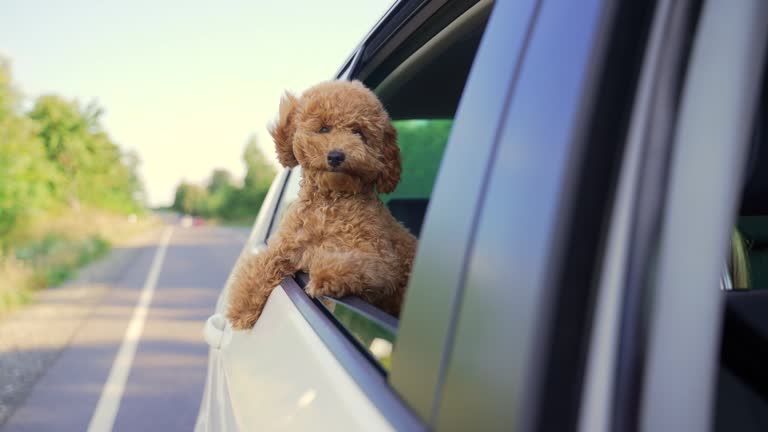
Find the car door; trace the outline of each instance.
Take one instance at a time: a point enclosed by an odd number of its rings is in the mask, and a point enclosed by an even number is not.
[[[768,8],[764,2],[729,3],[716,1],[602,2],[570,3],[541,1],[517,79],[500,126],[493,163],[489,167],[483,201],[475,216],[478,225],[460,275],[464,281],[455,297],[449,343],[436,379],[440,390],[423,407],[438,430],[707,430],[711,428],[723,298],[718,286],[724,268],[764,62]],[[426,321],[423,317],[411,319],[407,308],[400,327]],[[430,286],[411,286],[425,295]],[[761,345],[753,354],[762,359]],[[427,217],[425,237],[432,223]]]
[[[713,425],[721,320],[724,296],[721,290],[723,274],[728,274],[727,259],[744,168],[764,62],[768,8],[764,2],[742,2],[737,5],[714,1],[659,1],[657,15],[665,17],[652,26],[650,47],[641,74],[636,115],[630,125],[630,139],[620,178],[611,231],[606,240],[609,253],[600,278],[583,394],[580,431],[622,430],[710,430]],[[729,423],[724,430],[744,430],[745,423]]]
[[[638,430],[706,430],[712,428],[715,408],[721,332],[726,296],[718,288],[730,247],[756,121],[765,121],[756,116],[761,86],[765,76],[768,4],[761,1],[745,1],[737,5],[714,1],[706,1],[701,4],[696,31],[692,41],[671,155],[664,207],[661,214],[660,238],[657,246],[657,269],[648,286],[647,339],[642,340],[643,369],[641,375],[642,396],[638,402]],[[727,430],[764,429],[765,425],[744,422],[725,425]]]

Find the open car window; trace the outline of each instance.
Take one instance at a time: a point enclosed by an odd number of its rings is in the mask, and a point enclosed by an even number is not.
[[[426,211],[442,157],[453,123],[452,119],[415,119],[392,121],[398,132],[398,143],[400,147],[403,167],[400,183],[394,193],[380,196],[395,218],[399,221],[415,236],[419,236]],[[397,319],[358,298],[328,299],[321,304],[337,321],[341,326],[384,370],[388,370],[391,364],[391,356],[397,330]],[[292,169],[286,182],[270,228],[269,237],[276,232],[289,207],[298,197],[302,172],[300,166]],[[298,284],[303,288],[311,276],[306,274],[299,274],[296,278]]]
[[[453,119],[478,46],[492,8],[492,1],[483,1],[470,5],[451,21],[446,22],[441,15],[438,23],[425,23],[424,30],[409,37],[388,57],[375,64],[367,64],[352,73],[352,78],[361,80],[379,96],[390,115],[397,130],[403,168],[400,182],[393,193],[380,196],[393,216],[415,236],[419,236],[443,155],[453,124]],[[385,373],[390,367],[390,360],[397,333],[398,319],[357,298],[328,299],[316,302],[361,349]],[[297,199],[301,182],[301,168],[297,167],[291,170],[270,227],[269,236],[274,235],[292,202]],[[312,274],[298,274],[294,278],[300,287],[305,287]]]

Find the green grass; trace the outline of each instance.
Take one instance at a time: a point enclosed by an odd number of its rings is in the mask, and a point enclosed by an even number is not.
[[[54,287],[70,279],[76,275],[77,269],[105,255],[110,249],[109,242],[97,235],[92,235],[83,239],[73,240],[58,234],[48,234],[40,241],[30,243],[16,249],[15,256],[17,260],[27,264],[33,271],[33,288]]]
[[[5,312],[31,301],[35,290],[57,286],[75,277],[78,269],[106,255],[110,249],[110,245],[108,241],[96,234],[80,239],[71,239],[61,234],[49,233],[39,240],[20,245],[9,257],[1,258],[0,269],[0,312]]]
[[[101,209],[82,207],[78,209],[61,209],[51,214],[42,214],[18,226],[12,231],[0,235],[0,315],[20,305],[33,301],[35,291],[56,286],[76,277],[80,268],[106,255],[112,244],[121,245],[130,243],[134,238],[160,226],[162,221],[152,214],[127,215]]]
[[[30,302],[32,298],[31,290],[27,289],[19,289],[0,293],[0,314],[9,311],[19,306]]]

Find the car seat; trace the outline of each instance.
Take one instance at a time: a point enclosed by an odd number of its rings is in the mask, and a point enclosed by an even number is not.
[[[394,217],[404,225],[414,236],[419,237],[429,200],[428,198],[392,198],[387,204],[387,206]]]

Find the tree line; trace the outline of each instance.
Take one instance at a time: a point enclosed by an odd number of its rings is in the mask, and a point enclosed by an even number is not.
[[[94,103],[85,105],[54,95],[46,95],[36,98],[29,108],[23,110],[21,96],[13,84],[10,66],[6,60],[0,58],[0,251],[5,249],[14,233],[32,221],[52,216],[61,211],[77,211],[83,206],[127,214],[143,210],[143,188],[137,173],[139,158],[135,153],[123,151],[106,133],[101,123],[103,110]]]
[[[243,160],[246,167],[246,174],[241,183],[236,181],[230,172],[222,169],[217,169],[213,171],[206,184],[202,185],[183,181],[176,188],[172,209],[187,214],[238,222],[251,222],[255,217],[263,201],[275,175],[275,168],[269,163],[260,149],[255,136],[247,141],[243,155]]]

